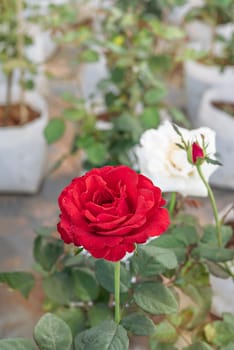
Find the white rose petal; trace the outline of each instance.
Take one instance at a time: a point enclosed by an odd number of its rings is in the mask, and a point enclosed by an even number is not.
[[[136,149],[136,153],[141,173],[151,179],[155,185],[161,188],[162,192],[178,192],[185,196],[189,195],[196,196],[207,196],[208,194],[205,186],[199,176],[196,167],[188,162],[186,151],[179,148],[175,143],[181,143],[180,135],[178,135],[169,121],[165,121],[158,129],[150,129],[145,131],[142,135],[140,141],[140,145]],[[188,141],[192,143],[196,141],[201,145],[203,136],[207,147],[206,152],[209,157],[213,159],[216,152],[215,143],[215,132],[209,128],[203,127],[195,130],[188,130],[183,128],[179,128],[186,142]],[[201,167],[205,178],[207,181],[212,174],[218,166],[204,162]]]

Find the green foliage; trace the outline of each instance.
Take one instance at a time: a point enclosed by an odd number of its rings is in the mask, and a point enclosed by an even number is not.
[[[40,235],[38,235],[34,242],[34,247],[33,251],[35,260],[44,270],[49,271],[50,271],[64,250],[63,243],[61,240],[55,239],[48,237],[44,237]]]
[[[71,308],[62,307],[55,310],[55,315],[62,319],[70,328],[72,333],[72,335],[74,338],[77,334],[85,329],[86,319],[84,311],[80,309],[75,307]]]
[[[178,334],[176,329],[171,323],[166,320],[156,326],[156,328],[154,334],[152,334],[151,339],[151,344],[153,339],[162,343],[174,343],[178,338]]]
[[[173,269],[177,267],[177,259],[175,253],[171,250],[151,245],[142,246],[137,247],[137,252],[131,260],[132,267],[134,272],[144,277],[154,276],[154,275],[163,273],[168,269]]]
[[[34,350],[34,348],[33,343],[29,340],[21,338],[14,338],[10,339],[10,338],[8,339],[1,339],[0,342],[0,349],[3,350],[13,350],[11,349],[18,350]]]
[[[97,260],[95,266],[96,264],[96,276],[98,281],[103,288],[112,293],[114,292],[114,263],[104,260]],[[124,268],[124,266],[121,266],[121,272],[120,289],[121,293],[126,293],[129,289],[131,284],[131,280],[130,275],[127,269]]]
[[[71,331],[67,324],[63,320],[52,314],[48,313],[42,317],[36,325],[34,331],[34,338],[40,350],[70,350],[72,343],[72,336]]]
[[[226,314],[218,321],[209,321],[209,315],[212,297],[209,281],[209,271],[216,271],[216,274],[226,278],[230,276],[228,271],[222,261],[212,262],[210,250],[231,251],[226,248],[218,248],[215,239],[215,231],[212,225],[204,227],[203,233],[199,239],[192,217],[186,217],[181,224],[181,217],[175,220],[168,232],[145,245],[137,247],[135,254],[130,258],[128,263],[121,263],[121,281],[120,285],[121,295],[122,318],[119,326],[113,321],[114,313],[113,297],[114,287],[114,263],[103,260],[97,260],[88,256],[79,250],[72,248],[65,251],[54,235],[55,227],[44,227],[36,230],[37,234],[34,245],[35,257],[41,268],[43,287],[46,298],[44,308],[54,314],[46,314],[35,327],[35,340],[40,350],[69,349],[72,339],[76,350],[89,349],[128,349],[128,334],[148,336],[151,350],[176,350],[175,344],[184,332],[191,334],[191,345],[187,349],[198,349],[207,350],[213,347],[218,350],[230,350],[233,342],[233,314]],[[30,279],[26,283],[27,288],[18,285],[17,275],[8,275],[0,274],[3,283],[13,286],[28,295],[30,288],[28,286]],[[229,227],[222,228],[224,234],[223,241],[224,245],[229,242],[232,237]],[[206,255],[197,255],[201,245],[207,247]],[[186,306],[180,306],[185,294],[191,302]],[[31,350],[29,343],[25,343],[20,340],[18,344],[24,344],[22,350]],[[7,340],[6,344],[14,342],[18,345],[17,340]]]
[[[127,316],[122,319],[121,323],[126,330],[136,335],[143,336],[148,336],[154,332],[155,328],[155,326],[152,320],[143,314],[138,313],[134,313]]]
[[[234,315],[232,314],[227,313],[223,315],[223,320],[221,321],[216,321],[210,324],[207,324],[204,329],[206,338],[208,342],[217,346],[229,346],[234,344],[234,334],[233,330],[234,322]]]
[[[35,281],[33,276],[31,273],[23,272],[1,272],[0,275],[0,283],[2,283],[6,284],[12,289],[18,290],[26,299],[29,295],[29,294],[34,286]]]
[[[113,319],[113,314],[106,304],[102,303],[96,303],[95,305],[91,306],[89,310],[88,311],[88,320],[90,324],[91,327],[93,327],[97,326],[105,320],[109,319]]]
[[[60,271],[58,271],[44,278],[43,285],[44,290],[47,297],[54,302],[60,305],[68,305],[71,299],[72,299],[71,295],[72,291],[72,280],[70,275],[64,271],[58,272]]]
[[[197,342],[189,346],[184,348],[184,350],[213,350],[207,343],[199,341],[200,342]]]
[[[86,268],[77,268],[72,270],[72,277],[74,285],[74,294],[77,299],[86,302],[96,300],[99,294],[99,286],[96,279],[94,274],[90,269]]]
[[[60,39],[60,43],[76,45],[79,52],[77,62],[94,62],[99,59],[99,52],[104,53],[107,67],[109,73],[107,77],[98,83],[97,89],[103,97],[105,116],[109,123],[108,129],[100,128],[96,123],[100,116],[96,112],[95,94],[90,96],[88,105],[83,101],[78,102],[77,98],[70,96],[66,101],[70,104],[62,113],[60,125],[50,123],[46,129],[46,138],[49,143],[56,142],[64,133],[64,122],[72,121],[76,130],[71,147],[71,154],[83,149],[86,157],[82,166],[87,169],[98,167],[108,164],[123,164],[131,166],[137,162],[133,151],[134,147],[139,141],[141,134],[148,128],[157,128],[161,120],[160,111],[167,108],[166,102],[167,90],[164,82],[176,64],[177,46],[178,40],[183,40],[184,34],[179,28],[162,23],[155,14],[148,15],[139,2],[137,7],[128,6],[127,12],[123,7],[116,4],[105,9],[105,15],[101,23],[101,35],[95,33],[90,26],[80,23],[76,26],[67,27]],[[170,114],[178,118],[179,112]],[[180,113],[180,121],[185,122]],[[162,2],[159,8],[164,7]]]
[[[176,348],[171,344],[165,343],[161,343],[152,338],[150,340],[150,349],[153,350],[177,350],[177,348]]]
[[[206,0],[202,6],[197,7],[193,7],[187,14],[185,19],[186,21],[190,21],[196,19],[202,20],[207,23],[214,26],[227,23],[232,22],[233,18],[233,12],[234,8],[232,0],[220,1]]]
[[[136,303],[139,306],[145,311],[155,315],[169,314],[177,312],[178,308],[177,300],[171,290],[163,285],[162,283],[156,282],[147,282],[139,285],[136,288],[133,296]]]
[[[129,341],[126,330],[120,325],[118,325],[113,321],[104,321],[103,323],[95,327],[81,333],[78,336],[75,340],[75,349],[78,350],[101,350],[99,349],[106,350],[128,350]]]
[[[12,92],[13,82],[16,72],[18,72],[20,77],[19,82],[22,89],[32,88],[34,84],[33,77],[37,70],[36,65],[30,61],[26,54],[26,47],[31,45],[33,43],[32,39],[25,30],[25,22],[28,21],[22,14],[24,4],[24,0],[12,0],[10,1],[1,1],[0,6],[0,62],[2,73],[6,76],[5,93],[5,104],[8,108],[6,109],[5,120],[6,126],[9,115],[9,108],[12,104]],[[21,99],[20,104],[25,102]]]
[[[49,144],[50,144],[57,141],[58,140],[62,137],[65,131],[65,125],[63,120],[59,118],[55,118],[51,120],[50,120],[45,129],[44,132],[45,137],[48,143]]]

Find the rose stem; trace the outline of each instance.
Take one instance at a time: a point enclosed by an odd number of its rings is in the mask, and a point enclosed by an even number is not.
[[[220,247],[222,247],[222,241],[221,224],[219,219],[218,212],[216,202],[211,188],[209,184],[206,180],[201,169],[201,167],[200,165],[196,165],[197,169],[198,172],[200,177],[207,189],[210,200],[212,207],[215,220],[216,228],[217,240],[219,248]]]
[[[176,202],[176,192],[172,192],[171,195],[169,205],[168,211],[169,209],[170,216],[173,216],[175,206]]]
[[[120,261],[119,261],[115,263],[114,277],[115,289],[115,322],[118,324],[120,321]]]

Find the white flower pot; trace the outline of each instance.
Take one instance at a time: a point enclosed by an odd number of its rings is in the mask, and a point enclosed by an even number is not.
[[[223,165],[216,172],[211,178],[211,183],[221,187],[234,189],[234,165],[233,167],[234,159],[234,117],[219,109],[213,106],[212,102],[217,101],[234,103],[234,85],[230,86],[208,90],[204,95],[201,104],[198,117],[199,124],[210,127],[216,132],[216,138],[217,152],[220,156],[220,159]]]
[[[178,25],[182,24],[184,19],[187,14],[192,8],[201,6],[204,4],[204,0],[187,0],[184,5],[179,6],[175,6],[172,10],[168,17],[170,23],[177,25]]]
[[[234,89],[234,67],[230,66],[226,67],[222,73],[220,67],[216,66],[210,66],[194,61],[187,61],[184,66],[185,82],[186,104],[186,108],[191,119],[193,126],[197,127],[201,126],[197,118],[198,112],[202,97],[205,91],[210,88],[213,87],[225,85],[232,85]]]
[[[14,192],[23,193],[35,193],[38,189],[45,172],[45,168],[47,152],[47,145],[43,133],[45,127],[48,121],[48,110],[45,100],[35,92],[25,93],[25,100],[27,104],[40,113],[40,117],[31,122],[19,127],[0,127],[0,157],[1,161],[0,184],[0,192],[5,192],[10,193]],[[19,91],[15,90],[13,96],[13,102],[17,102],[19,98]],[[1,90],[0,99],[0,103],[4,104],[4,94]]]
[[[213,314],[218,315],[216,316],[221,317],[224,312],[234,313],[234,282],[233,278],[223,279],[210,275],[210,282],[213,296],[212,301],[212,306],[211,310]],[[234,212],[233,203],[229,203],[219,214],[219,219],[224,219],[224,224],[229,224],[234,222]],[[234,264],[229,262],[229,266],[234,274]]]
[[[44,62],[50,58],[55,52],[57,47],[57,45],[53,39],[51,34],[50,31],[46,30],[42,30],[39,25],[35,24],[31,24],[27,23],[27,30],[30,34],[31,37],[33,41],[32,45],[29,45],[26,49],[26,55],[28,59],[34,63],[39,64],[43,63]]]
[[[222,279],[211,275],[210,278],[210,282],[213,295],[212,300],[212,305],[211,309],[213,314],[217,316],[221,317],[223,313],[234,313],[234,281],[231,277],[227,279]],[[234,272],[234,267],[232,267],[232,272]]]
[[[185,24],[185,30],[187,35],[191,45],[191,43],[199,45],[199,49],[205,51],[210,50],[213,45],[213,49],[216,54],[221,54],[223,47],[223,42],[216,40],[212,45],[213,37],[213,29],[211,25],[200,20],[194,20]],[[223,36],[227,40],[231,38],[234,31],[234,23],[226,23],[228,24],[217,25],[215,29],[215,34]]]

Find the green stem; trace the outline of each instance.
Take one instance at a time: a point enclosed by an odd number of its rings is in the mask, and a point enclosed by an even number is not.
[[[174,211],[176,202],[176,192],[172,192],[171,195],[169,205],[168,211],[169,209],[170,216],[173,216]]]
[[[115,321],[117,324],[119,323],[121,318],[120,315],[120,261],[119,261],[115,263],[114,277],[115,291]]]
[[[209,184],[206,180],[201,169],[201,167],[200,165],[196,165],[198,172],[200,177],[207,189],[210,200],[212,207],[215,220],[216,228],[217,240],[219,248],[220,247],[222,247],[222,241],[221,224],[219,219],[218,212],[216,202],[211,188]]]

